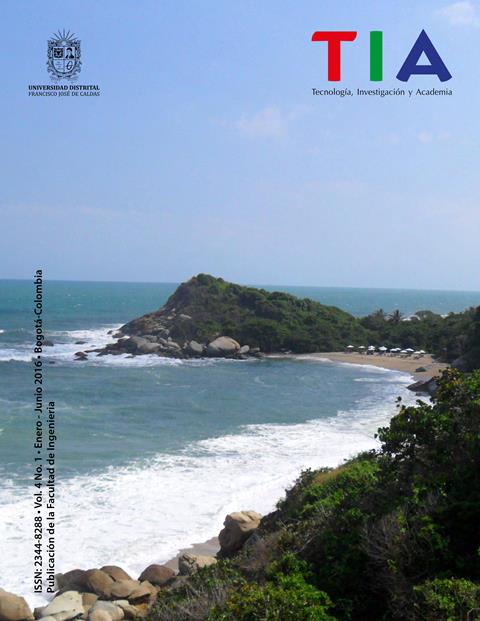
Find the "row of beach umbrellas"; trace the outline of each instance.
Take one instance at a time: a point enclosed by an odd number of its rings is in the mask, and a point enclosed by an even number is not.
[[[367,351],[372,353],[377,351],[383,353],[388,352],[394,354],[420,355],[424,355],[427,353],[423,350],[416,350],[409,348],[403,349],[399,347],[395,348],[388,348],[384,346],[376,347],[372,345],[368,346],[360,346],[357,348],[353,345],[348,345],[347,349],[351,351],[357,349],[362,352]]]

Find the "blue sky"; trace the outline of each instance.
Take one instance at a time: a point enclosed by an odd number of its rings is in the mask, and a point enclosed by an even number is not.
[[[480,290],[478,64],[480,49],[480,2],[405,1],[401,2],[307,1],[137,0],[71,1],[1,0],[1,18],[1,214],[0,278],[29,278],[38,266],[53,279],[179,281],[203,271],[241,282],[281,284],[459,289]],[[343,45],[341,88],[406,87],[394,78],[422,28],[426,30],[454,78],[446,85],[454,90],[454,96],[404,99],[312,97],[311,87],[328,88],[325,45],[309,41],[314,30],[358,30],[357,41]],[[27,85],[50,83],[45,64],[47,38],[57,29],[72,29],[82,41],[83,65],[79,83],[100,85],[100,98],[28,98]],[[384,82],[369,83],[368,31],[384,30]],[[411,78],[408,88],[444,88],[434,75]]]

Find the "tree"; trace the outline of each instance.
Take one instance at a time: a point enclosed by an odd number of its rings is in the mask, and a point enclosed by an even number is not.
[[[392,323],[396,324],[400,323],[403,317],[402,313],[398,309],[394,311],[388,316],[388,320]]]

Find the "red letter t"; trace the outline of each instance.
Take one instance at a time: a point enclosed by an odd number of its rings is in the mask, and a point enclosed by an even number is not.
[[[328,81],[340,81],[341,77],[341,41],[354,41],[358,33],[354,31],[317,31],[312,36],[312,41],[328,41]]]

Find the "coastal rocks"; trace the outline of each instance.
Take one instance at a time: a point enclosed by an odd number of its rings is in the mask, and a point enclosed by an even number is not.
[[[79,361],[83,361],[88,359],[88,357],[87,353],[79,351],[74,354],[75,358],[75,360]]]
[[[208,344],[206,352],[208,356],[213,357],[222,357],[231,356],[240,350],[241,346],[237,341],[230,337],[226,336],[220,336]]]
[[[151,584],[157,586],[163,586],[171,580],[175,576],[175,572],[173,570],[166,566],[156,564],[152,564],[143,571],[139,577],[139,582],[147,581]]]
[[[41,610],[41,618],[50,617],[54,617],[56,621],[67,621],[83,615],[84,611],[82,596],[76,591],[66,591],[52,600],[46,607]]]
[[[94,611],[90,611],[89,615],[88,617],[89,621],[113,621],[107,611],[106,611],[99,609]]]
[[[202,356],[204,353],[205,348],[203,344],[201,344],[194,340],[190,340],[187,344],[186,348],[189,353],[195,356]]]
[[[128,354],[130,356],[135,356],[152,354],[164,357],[179,358],[196,358],[205,356],[210,357],[245,359],[250,356],[259,357],[261,351],[257,348],[252,348],[248,345],[241,346],[236,340],[231,337],[223,335],[216,338],[207,345],[193,339],[184,341],[183,346],[167,335],[168,331],[162,330],[162,337],[158,334],[133,335],[129,337],[120,338],[117,342],[108,344],[104,348],[88,350],[75,353],[76,360],[86,360],[88,353],[96,352],[99,356]]]
[[[76,590],[81,589],[84,585],[86,571],[79,569],[75,569],[69,571],[64,574],[56,574],[55,576],[56,584],[60,590]]]
[[[182,576],[188,576],[192,575],[201,569],[212,565],[218,562],[215,557],[203,555],[196,555],[185,553],[180,557],[178,562],[179,570],[179,574]]]
[[[0,589],[0,621],[33,621],[34,617],[27,603],[24,598]]]
[[[436,378],[431,378],[427,380],[421,380],[414,383],[406,387],[410,390],[416,393],[422,394],[427,394],[431,396],[434,396],[438,388],[438,386]]]
[[[156,588],[148,581],[142,581],[128,597],[129,602],[135,604],[145,603],[149,603],[153,602],[158,592]]]
[[[131,576],[121,568],[117,566],[109,565],[111,566],[104,566],[99,569],[107,574],[115,581],[132,580]]]
[[[85,572],[84,583],[86,590],[97,595],[101,598],[108,599],[110,596],[111,589],[115,581],[106,573],[98,569],[92,569]]]
[[[124,617],[124,612],[122,608],[112,602],[101,601],[97,601],[90,610],[89,615],[89,621],[121,621]]]
[[[258,527],[262,518],[260,514],[254,511],[233,512],[225,517],[224,526],[219,535],[220,550],[217,556],[219,558],[229,558],[241,549],[244,544]]]
[[[143,617],[141,608],[136,606],[131,605],[128,601],[122,600],[118,600],[113,603],[122,609],[124,613],[124,617],[127,619],[135,619],[141,616]]]
[[[131,579],[123,580],[114,583],[110,590],[110,597],[117,599],[126,599],[139,587],[139,583]]]
[[[82,596],[82,602],[84,609],[87,612],[99,598],[96,594],[90,593],[83,593]]]
[[[142,337],[137,336],[133,336],[124,342],[124,346],[126,350],[131,353],[141,354],[145,354],[156,353],[160,348],[158,343],[152,343],[149,339]]]
[[[129,354],[133,356],[152,354],[169,357],[183,357],[183,352],[181,346],[169,337],[166,339],[162,337],[150,335],[144,336],[132,336],[128,338],[123,338],[114,343],[108,345],[104,348],[99,350],[98,356],[109,355]]]

